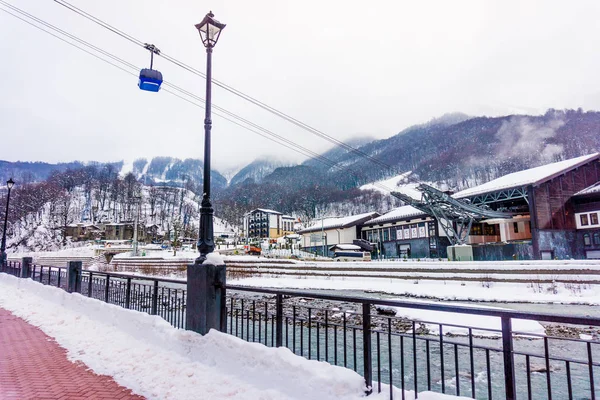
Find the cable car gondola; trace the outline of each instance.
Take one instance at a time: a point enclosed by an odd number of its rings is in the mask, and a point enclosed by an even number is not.
[[[151,61],[150,68],[145,68],[140,71],[138,87],[142,90],[153,92],[158,92],[163,81],[162,73],[160,71],[152,69],[153,65],[153,54],[160,54],[160,50],[151,44],[145,44],[145,48],[151,52]]]

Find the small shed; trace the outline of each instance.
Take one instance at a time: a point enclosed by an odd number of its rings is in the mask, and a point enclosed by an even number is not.
[[[354,251],[358,252],[362,250],[360,246],[352,244],[336,244],[336,245],[329,247],[329,251],[333,252],[342,251]]]

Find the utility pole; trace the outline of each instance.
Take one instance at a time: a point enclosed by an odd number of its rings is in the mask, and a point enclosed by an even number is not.
[[[134,220],[134,224],[133,241],[132,245],[133,249],[133,256],[137,256],[138,254],[138,221],[140,210],[141,196],[137,196],[135,197],[136,205],[136,212]]]
[[[322,254],[324,258],[325,256],[325,243],[324,226],[324,218],[323,214],[321,218],[322,226],[322,233],[321,237],[322,247]]]

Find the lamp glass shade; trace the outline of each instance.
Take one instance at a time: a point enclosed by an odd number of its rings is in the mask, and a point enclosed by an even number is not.
[[[8,188],[8,189],[12,189],[12,187],[13,187],[15,183],[11,177],[6,183]]]
[[[213,18],[214,16],[210,11],[199,24],[195,25],[199,32],[203,43],[205,47],[210,48],[215,46],[222,30],[226,25],[221,23]]]

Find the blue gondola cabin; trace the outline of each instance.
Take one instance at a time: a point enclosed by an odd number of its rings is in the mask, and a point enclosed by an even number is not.
[[[162,73],[160,71],[151,69],[141,69],[140,73],[138,85],[141,90],[149,91],[154,92],[158,92],[163,81]]]

